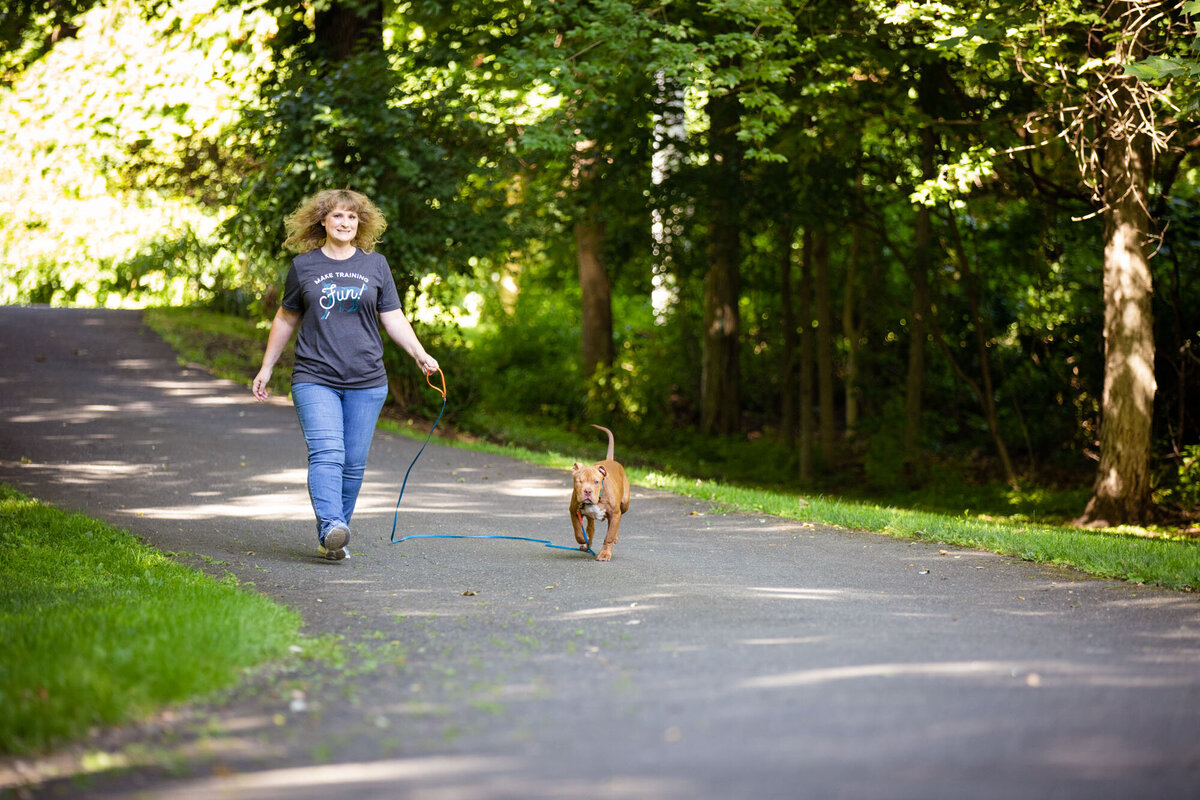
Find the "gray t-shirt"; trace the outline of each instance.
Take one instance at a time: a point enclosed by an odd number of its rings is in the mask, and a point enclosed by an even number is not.
[[[354,255],[344,260],[330,259],[319,248],[295,257],[287,276],[281,305],[286,309],[301,313],[295,350],[295,365],[292,375],[292,383],[315,383],[341,389],[361,389],[386,385],[382,339],[379,328],[379,314],[400,308],[401,304],[389,265],[383,255],[356,250]]]

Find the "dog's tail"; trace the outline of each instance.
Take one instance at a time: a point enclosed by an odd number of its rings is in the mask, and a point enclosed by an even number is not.
[[[591,426],[605,432],[608,437],[608,448],[606,458],[606,460],[613,460],[614,456],[614,437],[612,432],[608,428],[594,424]]]

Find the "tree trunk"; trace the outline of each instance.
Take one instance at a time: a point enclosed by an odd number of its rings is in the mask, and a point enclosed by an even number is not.
[[[708,256],[708,268],[704,284],[704,348],[701,378],[701,430],[707,434],[729,434],[737,431],[740,415],[740,378],[739,347],[740,343],[739,280],[740,236],[737,194],[739,178],[739,143],[736,138],[738,119],[738,101],[733,96],[709,98],[710,133]]]
[[[811,484],[813,476],[812,460],[814,440],[814,423],[812,409],[814,363],[814,350],[811,301],[812,291],[812,278],[811,255],[813,248],[813,236],[811,230],[806,228],[803,243],[799,295],[798,323],[801,331],[800,351],[799,395],[797,404],[800,430],[799,451],[799,470],[801,486]]]
[[[819,436],[822,459],[826,467],[831,467],[835,459],[835,413],[834,400],[835,388],[833,354],[833,331],[830,280],[829,237],[827,232],[822,226],[814,230],[814,244],[812,262],[814,270],[817,325],[816,330],[817,362],[817,379],[819,406]]]
[[[916,212],[914,240],[914,257],[910,278],[912,282],[912,296],[909,319],[909,346],[906,385],[904,433],[902,439],[906,464],[915,460],[920,440],[927,332],[927,310],[930,306],[928,275],[932,253],[931,211],[922,205]]]
[[[1151,431],[1156,382],[1154,371],[1155,351],[1152,314],[1152,278],[1145,246],[1151,223],[1145,202],[1150,168],[1145,147],[1111,140],[1106,153],[1104,275],[1105,316],[1104,320],[1105,372],[1101,410],[1099,466],[1091,497],[1078,524],[1099,527],[1144,521],[1151,511],[1150,469]]]
[[[915,458],[920,439],[927,330],[926,314],[930,308],[930,295],[928,279],[933,257],[932,210],[921,204],[916,211],[914,238],[914,261],[912,270],[913,294],[909,325],[910,336],[903,443],[906,464],[911,464]],[[936,136],[931,127],[927,126],[921,130],[921,172],[924,179],[931,179],[935,173]],[[931,81],[923,75],[920,88],[923,107],[928,108],[933,101],[930,95],[936,91]]]
[[[581,295],[582,337],[582,362],[584,375],[590,378],[598,368],[609,368],[613,360],[613,329],[610,281],[602,259],[602,251],[604,240],[604,224],[596,221],[593,217],[575,223],[574,228]]]
[[[859,307],[860,302],[858,273],[864,247],[861,239],[870,235],[865,229],[856,226],[851,229],[851,239],[842,298],[842,329],[846,344],[844,395],[844,419],[847,440],[853,440],[858,425],[860,393],[858,359],[862,329]]]
[[[797,413],[795,376],[797,333],[797,324],[793,300],[793,245],[797,229],[789,222],[784,222],[779,227],[780,237],[778,243],[780,250],[779,268],[780,272],[781,333],[782,347],[780,374],[781,400],[781,439],[789,450],[795,447]]]

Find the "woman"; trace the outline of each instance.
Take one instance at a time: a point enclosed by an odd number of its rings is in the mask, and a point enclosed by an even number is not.
[[[349,557],[350,521],[363,479],[371,440],[387,391],[380,325],[400,348],[410,355],[425,375],[439,369],[438,362],[425,351],[404,314],[387,259],[372,250],[387,226],[379,209],[364,195],[350,190],[327,190],[305,200],[285,221],[288,236],[283,245],[297,254],[287,275],[281,305],[272,322],[260,370],[254,379],[252,390],[259,402],[267,399],[270,374],[294,332],[298,331],[292,380],[292,396],[308,450],[308,488],[316,520],[319,556],[333,561]]]

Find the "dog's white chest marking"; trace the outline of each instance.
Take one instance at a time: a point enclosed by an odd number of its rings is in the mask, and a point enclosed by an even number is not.
[[[584,504],[581,508],[581,514],[595,521],[602,521],[606,519],[607,515],[607,509],[603,506],[591,504]]]

